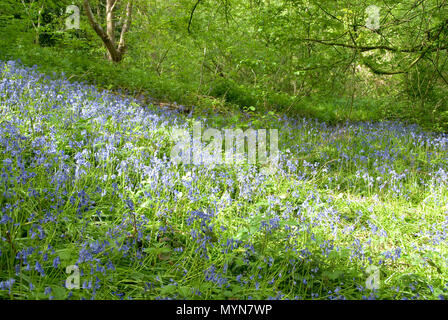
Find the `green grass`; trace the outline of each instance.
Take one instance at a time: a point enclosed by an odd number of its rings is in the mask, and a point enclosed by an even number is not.
[[[75,40],[72,45],[62,45],[55,47],[44,47],[33,45],[29,33],[22,33],[19,37],[6,39],[0,51],[0,60],[18,59],[26,66],[37,66],[38,70],[49,75],[63,75],[71,81],[94,84],[99,88],[134,95],[144,95],[147,103],[151,101],[162,101],[192,107],[197,115],[218,113],[224,116],[231,115],[238,117],[248,113],[261,116],[272,110],[279,114],[317,119],[332,124],[343,123],[347,121],[365,121],[398,120],[418,124],[427,130],[438,131],[446,131],[447,118],[444,110],[439,110],[430,103],[422,109],[415,106],[415,102],[389,97],[369,97],[357,96],[352,105],[351,97],[323,96],[318,94],[309,96],[291,96],[285,93],[266,90],[244,84],[237,84],[233,79],[208,79],[210,83],[199,91],[199,79],[188,77],[180,72],[175,72],[158,75],[146,68],[140,66],[139,62],[128,56],[121,64],[110,63],[103,58],[104,52],[100,50],[101,54],[79,46]]]
[[[347,123],[334,126],[308,119],[283,118],[274,111],[261,117],[236,115],[232,118],[215,115],[206,120],[209,126],[219,128],[279,128],[281,158],[279,170],[269,175],[260,174],[260,165],[228,165],[216,167],[172,164],[168,161],[172,146],[171,129],[180,126],[190,128],[193,118],[168,114],[151,105],[144,108],[124,98],[86,86],[58,81],[52,82],[16,65],[2,69],[0,140],[2,234],[0,263],[1,299],[90,299],[163,299],[269,299],[438,299],[447,297],[447,194],[447,138],[394,122]],[[63,287],[68,275],[64,268],[77,263],[82,271],[80,289],[71,291]],[[379,290],[366,288],[370,265],[379,267]],[[26,258],[18,253],[35,248]],[[15,281],[9,290],[6,283],[10,278]],[[57,257],[61,265],[52,266]]]

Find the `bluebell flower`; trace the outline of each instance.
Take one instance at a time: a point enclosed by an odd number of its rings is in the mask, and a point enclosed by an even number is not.
[[[60,258],[58,255],[57,257],[53,259],[53,266],[56,270],[60,264]]]
[[[35,266],[34,270],[38,271],[42,277],[45,276],[45,273],[41,265],[37,260]]]

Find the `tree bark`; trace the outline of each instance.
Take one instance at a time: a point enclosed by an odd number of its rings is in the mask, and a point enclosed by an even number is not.
[[[116,4],[118,0],[107,0],[106,3],[106,31],[108,36],[113,44],[115,45],[115,35],[114,16],[113,11]]]
[[[89,23],[94,30],[104,43],[109,55],[109,60],[116,62],[120,62],[122,59],[126,48],[125,41],[125,36],[130,27],[132,14],[132,0],[129,0],[126,7],[126,18],[121,33],[119,43],[117,48],[115,41],[115,26],[113,13],[115,6],[120,0],[107,0],[106,5],[106,32],[96,20],[93,14],[88,0],[83,0],[83,6],[86,12]]]
[[[120,38],[118,46],[118,51],[123,53],[124,55],[125,49],[126,51],[125,35],[128,31],[130,27],[132,20],[132,7],[133,3],[134,2],[130,1],[127,3],[126,10],[126,17],[121,31]]]

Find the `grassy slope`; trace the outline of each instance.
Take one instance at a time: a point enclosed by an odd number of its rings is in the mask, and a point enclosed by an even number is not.
[[[405,102],[393,101],[393,107],[390,100],[371,99],[367,97],[357,97],[351,109],[349,99],[339,99],[332,97],[308,97],[294,98],[287,95],[269,91],[267,99],[269,105],[267,111],[262,104],[257,104],[260,97],[267,93],[259,92],[255,88],[240,86],[231,81],[217,82],[209,96],[204,96],[197,93],[197,84],[185,81],[175,76],[167,76],[161,77],[136,67],[133,62],[125,59],[122,63],[117,65],[106,61],[97,55],[87,53],[82,48],[71,50],[53,47],[43,47],[32,45],[28,35],[24,34],[23,38],[15,39],[8,39],[0,50],[0,60],[20,59],[21,63],[29,67],[36,66],[40,71],[50,75],[65,75],[69,80],[94,84],[99,88],[112,90],[116,92],[127,92],[134,95],[143,94],[148,101],[161,101],[191,106],[200,114],[214,112],[225,114],[231,113],[240,116],[242,111],[262,115],[273,109],[276,113],[316,119],[333,124],[349,121],[375,121],[387,119],[392,120],[405,120],[418,121],[426,128],[436,129],[437,124],[429,119],[417,118],[411,112]],[[257,105],[256,110],[252,112],[248,108],[253,105]]]
[[[273,114],[249,119],[212,117],[206,120],[211,127],[279,128],[281,157],[279,170],[271,175],[260,175],[259,166],[237,165],[211,167],[203,166],[177,166],[168,161],[173,142],[170,133],[173,127],[190,127],[193,118],[162,112],[150,106],[144,109],[127,99],[87,86],[60,80],[50,81],[20,66],[10,64],[2,73],[1,84],[0,165],[3,173],[0,187],[2,212],[0,249],[1,281],[3,298],[122,298],[259,298],[350,299],[373,298],[418,298],[431,299],[446,296],[447,249],[447,137],[423,132],[418,127],[389,122],[347,124],[331,127],[324,123],[302,119],[279,118]],[[84,270],[81,280],[82,290],[70,291],[62,287],[66,278],[65,267],[76,263]],[[380,269],[380,288],[374,292],[366,287],[370,264]],[[8,278],[15,281],[9,290]]]

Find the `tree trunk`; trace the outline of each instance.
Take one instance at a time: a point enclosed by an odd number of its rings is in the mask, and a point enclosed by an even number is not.
[[[43,9],[43,5],[42,5],[38,12],[38,18],[36,31],[35,38],[35,43],[39,45],[40,44],[39,35],[40,37],[39,31],[40,33],[41,21],[41,16]]]
[[[106,33],[114,47],[115,47],[115,34],[114,17],[113,10],[115,5],[118,0],[107,0],[106,3]],[[111,53],[110,55],[109,53],[109,60],[113,60]]]
[[[109,60],[116,62],[120,62],[122,59],[126,48],[125,41],[125,36],[130,27],[132,14],[132,0],[129,0],[126,7],[125,19],[121,33],[118,47],[116,47],[115,38],[115,30],[114,15],[113,13],[115,6],[120,0],[107,0],[106,5],[106,32],[96,20],[93,14],[88,0],[84,0],[83,5],[87,15],[89,23],[94,30],[103,42],[108,52]]]

